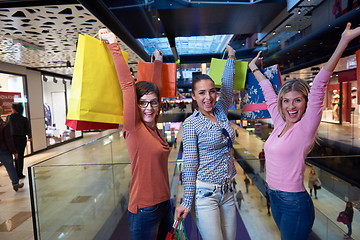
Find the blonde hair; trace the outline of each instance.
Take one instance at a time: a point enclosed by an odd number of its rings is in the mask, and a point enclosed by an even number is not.
[[[306,81],[299,79],[292,79],[287,81],[286,81],[280,90],[279,94],[278,95],[278,103],[277,108],[278,106],[278,112],[285,122],[286,121],[285,116],[282,110],[282,104],[283,96],[287,93],[292,91],[296,91],[302,94],[306,101],[307,104],[308,100],[308,96],[310,91],[310,88]]]

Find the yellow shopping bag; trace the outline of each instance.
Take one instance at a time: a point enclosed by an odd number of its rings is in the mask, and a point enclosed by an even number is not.
[[[211,61],[209,72],[209,76],[214,80],[216,88],[217,87],[221,87],[222,83],[221,84],[221,79],[223,74],[226,63],[226,59],[222,59],[212,58]],[[235,61],[235,67],[234,86],[234,90],[243,90],[245,86],[246,76],[248,64],[248,62],[242,61]]]
[[[123,107],[122,94],[118,80],[111,53],[107,48],[106,44],[97,39],[87,35],[79,35],[78,43],[73,75],[67,120],[86,121],[100,123],[121,124],[123,121]],[[123,55],[127,63],[128,54],[123,51]]]

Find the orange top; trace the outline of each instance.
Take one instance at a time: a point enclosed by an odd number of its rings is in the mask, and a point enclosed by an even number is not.
[[[111,51],[123,95],[124,109],[124,125],[123,130],[128,149],[131,165],[132,177],[130,185],[130,199],[128,209],[132,213],[137,214],[138,209],[151,206],[170,199],[170,192],[168,172],[168,167],[169,145],[165,140],[157,127],[153,128],[147,127],[140,119],[136,95],[135,82],[123,57],[118,43],[108,44],[108,49]],[[161,92],[162,82],[161,75],[162,65],[162,61],[154,61],[155,68],[152,78]]]

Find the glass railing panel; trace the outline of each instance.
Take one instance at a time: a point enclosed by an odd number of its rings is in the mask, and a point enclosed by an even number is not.
[[[115,167],[110,164],[103,164],[99,165],[80,165],[58,166],[36,167],[32,169],[32,173],[35,191],[35,200],[37,208],[37,220],[39,239],[92,239],[99,232],[103,225],[113,212],[123,196],[127,195],[129,179],[125,174],[121,174],[121,170],[127,169],[128,164],[119,165]]]
[[[49,159],[36,165],[38,166],[61,165],[90,164],[113,163],[112,146],[112,142],[113,138],[109,135],[98,140],[74,149],[57,156]],[[101,149],[101,151],[98,150]]]

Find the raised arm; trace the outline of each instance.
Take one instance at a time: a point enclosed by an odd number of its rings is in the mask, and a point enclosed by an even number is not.
[[[140,118],[138,113],[137,100],[134,80],[126,63],[122,55],[119,44],[118,45],[116,37],[113,33],[106,29],[100,29],[99,34],[100,38],[107,41],[109,43],[108,48],[111,51],[115,66],[117,74],[118,80],[120,84],[123,95],[123,103],[124,111],[123,109],[124,119],[124,130],[130,130],[135,129],[138,123],[140,123]]]
[[[233,95],[233,91],[235,68],[234,70],[235,64],[235,55],[236,51],[229,45],[226,46],[226,50],[228,53],[228,57],[222,77],[222,81],[221,92],[217,105],[219,106],[219,109],[221,109],[227,113],[228,110],[232,101]]]
[[[360,27],[358,27],[354,29],[350,29],[351,27],[351,23],[347,23],[346,27],[343,33],[342,32],[341,38],[335,50],[332,55],[328,61],[324,66],[324,70],[325,69],[330,72],[333,72],[338,62],[347,46],[348,46],[349,42],[360,35]]]
[[[159,89],[160,93],[161,96],[163,88],[162,78],[162,74],[163,58],[162,53],[159,49],[155,50],[153,54],[154,58],[154,71],[152,77],[152,82],[156,84]]]
[[[260,56],[262,52],[263,51],[259,51],[257,55],[249,64],[249,68],[250,70],[254,75],[256,79],[259,83],[262,81],[267,79],[259,69],[256,64],[256,63],[263,58]]]

